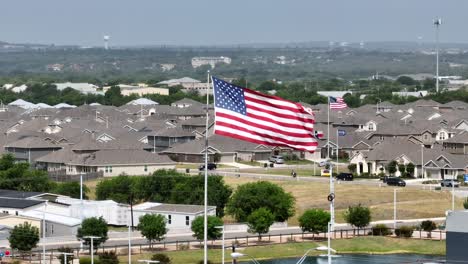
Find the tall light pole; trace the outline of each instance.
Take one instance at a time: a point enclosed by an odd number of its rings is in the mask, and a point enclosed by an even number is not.
[[[43,240],[42,245],[43,263],[45,264],[46,262],[46,250],[45,246],[46,236],[46,214],[47,206],[47,202],[46,200],[44,207],[43,215],[42,228],[42,232]]]
[[[394,227],[395,231],[397,227],[397,201],[396,203],[397,195],[397,190],[395,187],[394,192]]]
[[[424,151],[423,153],[424,149],[424,144],[421,144],[421,178],[425,178],[424,175]]]
[[[94,264],[94,239],[98,239],[101,237],[95,236],[86,236],[82,238],[89,239],[91,240],[91,264]]]
[[[436,29],[436,92],[439,93],[439,27],[442,23],[442,22],[441,18],[436,18],[435,20],[434,18],[433,24],[435,25]]]
[[[222,262],[220,263],[224,264],[225,262],[225,238],[224,225],[222,226],[217,226],[214,228],[218,229],[221,229],[222,231]]]
[[[75,254],[71,253],[63,252],[59,252],[60,255],[61,253],[64,257],[64,264],[68,264],[67,261],[67,256],[72,256]]]

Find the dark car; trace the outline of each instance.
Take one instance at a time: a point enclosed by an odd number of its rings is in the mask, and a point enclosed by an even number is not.
[[[217,169],[217,165],[214,163],[208,163],[207,167],[209,171],[210,170],[214,170]],[[202,163],[199,167],[200,172],[201,171],[205,169],[205,165],[203,164]]]
[[[338,180],[347,181],[353,181],[353,174],[349,173],[341,173],[336,176],[337,181]]]
[[[406,182],[402,179],[397,177],[388,177],[386,181],[387,185],[392,186],[402,186],[402,187],[406,186]]]

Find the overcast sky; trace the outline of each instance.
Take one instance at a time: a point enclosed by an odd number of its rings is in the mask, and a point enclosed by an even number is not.
[[[429,42],[434,40],[433,18],[440,16],[444,19],[440,36],[441,42],[468,42],[468,1],[461,0],[296,0],[136,0],[1,0],[0,40],[10,42],[56,44],[101,45],[103,34],[111,35],[111,45],[159,45],[164,44],[187,45],[204,45],[254,43],[281,43],[311,41],[418,41],[418,36],[423,37],[423,41]]]

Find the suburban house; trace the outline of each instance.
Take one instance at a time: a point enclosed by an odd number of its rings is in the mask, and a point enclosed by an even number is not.
[[[60,171],[70,175],[75,175],[93,173],[102,173],[104,177],[118,176],[123,174],[130,175],[149,175],[159,169],[170,169],[175,168],[176,163],[164,155],[149,152],[144,150],[126,149],[104,149],[89,153],[77,153],[69,148],[65,148],[61,150],[42,157],[37,160],[38,164],[49,172]]]
[[[243,141],[217,135],[213,135],[208,138],[208,155],[210,161],[214,161],[215,154],[219,156],[219,162],[226,163],[231,163],[237,160],[251,161],[252,160],[267,160],[273,152],[272,147]],[[205,149],[205,145],[204,140],[196,140],[176,145],[162,152],[178,162],[189,162],[200,163],[204,161]]]
[[[6,153],[10,153],[14,156],[17,161],[22,161],[27,162],[31,164],[34,164],[37,158],[41,157],[53,152],[61,149],[62,147],[51,143],[44,140],[38,137],[26,137],[10,143],[4,146]]]
[[[391,161],[395,161],[399,164],[406,165],[410,163],[415,164],[414,177],[438,179],[455,178],[459,175],[463,174],[468,167],[468,160],[466,156],[451,154],[443,151],[441,145],[436,145],[432,148],[427,148],[421,144],[416,144],[407,139],[394,139],[375,143],[371,150],[364,152],[356,152],[350,159],[350,163],[356,165],[356,174],[367,173],[377,175],[381,173],[388,173],[388,166]],[[395,176],[401,176],[397,168]]]

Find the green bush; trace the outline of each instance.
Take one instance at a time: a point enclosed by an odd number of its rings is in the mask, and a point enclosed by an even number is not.
[[[115,252],[113,251],[107,251],[99,255],[100,263],[101,264],[118,264],[119,262],[119,260]]]
[[[388,227],[384,224],[378,224],[372,227],[372,234],[375,236],[387,236],[392,234],[392,233]]]
[[[402,226],[399,228],[395,229],[395,232],[396,236],[406,238],[411,238],[414,230],[414,227],[408,226]]]
[[[160,264],[171,264],[171,258],[169,258],[166,254],[160,253],[156,254],[154,254],[151,258],[151,260],[158,261],[159,261]]]
[[[468,209],[468,197],[466,198],[465,199],[463,205],[464,209]]]
[[[79,260],[79,264],[91,264],[91,258],[89,257],[81,257]],[[94,264],[101,264],[100,260],[98,260],[100,259],[95,257],[94,260]]]

